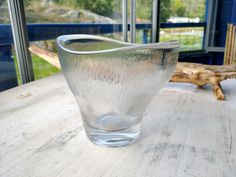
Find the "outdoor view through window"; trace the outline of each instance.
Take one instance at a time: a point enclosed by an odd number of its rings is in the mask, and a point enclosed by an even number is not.
[[[122,0],[24,0],[24,3],[26,19],[27,24],[37,23],[38,24],[53,24],[57,23],[70,24],[114,24],[114,31],[104,34],[97,33],[97,35],[101,35],[115,39],[122,40],[122,31],[117,29],[117,24],[122,24]],[[205,14],[206,0],[160,0],[160,41],[180,40],[181,44],[181,51],[198,50],[202,49],[204,34],[204,23],[199,22],[205,22]],[[151,24],[152,20],[152,0],[136,0],[136,24]],[[61,70],[35,55],[32,55],[33,67],[36,80],[59,72]],[[45,35],[48,33],[44,32],[45,36],[41,36],[40,41],[31,41],[30,45],[36,45],[46,49],[52,52],[56,52],[55,43],[55,39],[51,40]],[[149,29],[144,29],[140,28],[136,30],[136,43],[151,42],[151,25]],[[0,24],[10,24],[8,9],[7,8],[7,0],[0,0]],[[187,25],[178,27],[169,25],[170,24],[183,23],[193,23],[200,24],[193,27]],[[130,0],[128,0],[128,24],[130,21]],[[62,33],[60,27],[55,27],[54,31],[57,32]],[[19,75],[18,68],[17,66],[16,69],[18,76],[18,82],[21,83]],[[17,65],[15,54],[14,56],[15,65]],[[128,32],[128,38],[130,42],[130,35]],[[91,25],[86,31],[90,31]]]

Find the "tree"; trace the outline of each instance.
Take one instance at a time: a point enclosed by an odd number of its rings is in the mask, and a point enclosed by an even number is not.
[[[81,7],[85,9],[91,10],[91,11],[101,15],[110,16],[112,14],[113,10],[113,0],[76,0],[77,4]]]
[[[137,3],[139,6],[137,10],[137,16],[138,18],[142,18],[146,20],[151,20],[152,12],[151,14],[152,8],[152,0],[137,0]],[[167,20],[170,16],[171,0],[160,0],[160,22],[166,22]]]
[[[172,0],[171,5],[172,3],[171,8],[171,15],[173,16],[182,17],[186,16],[186,4],[184,4],[182,0]]]
[[[171,0],[161,0],[160,3],[160,22],[166,22],[168,18],[169,18],[171,14],[170,15],[171,5]]]
[[[205,17],[205,9],[206,5],[205,7],[206,2],[202,3],[198,6],[197,12],[197,16],[201,19],[199,20],[204,21]]]
[[[177,8],[176,11],[176,16],[180,17],[184,17],[186,13],[186,8],[183,6],[181,6]]]

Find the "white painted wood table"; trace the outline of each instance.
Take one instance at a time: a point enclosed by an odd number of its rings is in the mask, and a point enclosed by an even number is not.
[[[227,99],[226,101],[216,101],[210,88],[201,89],[189,84],[178,84],[174,83],[168,84],[154,100],[148,108],[143,121],[142,134],[138,142],[130,146],[121,148],[105,148],[94,145],[88,141],[83,130],[82,124],[78,107],[61,74],[40,80],[0,93],[0,177],[236,177],[236,80],[229,80],[222,83]]]

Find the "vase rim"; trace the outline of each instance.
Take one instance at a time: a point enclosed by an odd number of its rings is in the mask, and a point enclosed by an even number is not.
[[[125,42],[113,39],[95,35],[76,34],[73,34],[69,35],[62,35],[58,37],[57,36],[56,42],[59,48],[60,48],[69,53],[74,54],[88,54],[86,55],[92,54],[107,53],[112,52],[129,50],[134,49],[141,49],[148,48],[161,49],[159,50],[166,49],[177,49],[181,46],[180,45],[179,41],[176,40],[168,42],[151,43],[145,44],[141,44]],[[87,39],[98,40],[106,42],[112,42],[118,44],[125,45],[123,46],[110,49],[97,50],[85,51],[73,50],[66,47],[65,46],[66,42],[72,40],[79,40],[82,39]]]

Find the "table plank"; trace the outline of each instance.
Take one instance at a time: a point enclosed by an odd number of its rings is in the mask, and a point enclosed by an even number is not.
[[[78,107],[74,98],[66,84],[61,74],[40,80],[18,87],[0,93],[0,177],[43,177],[47,176],[54,177],[76,177],[80,176],[87,177],[150,177],[236,177],[236,82],[232,80],[222,82],[227,101],[216,101],[209,87],[205,89],[200,89],[190,84],[169,83],[155,98],[148,108],[143,121],[142,133],[138,142],[130,146],[121,148],[105,148],[94,145],[88,141],[84,132]]]

